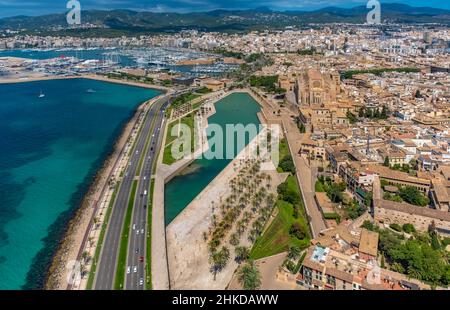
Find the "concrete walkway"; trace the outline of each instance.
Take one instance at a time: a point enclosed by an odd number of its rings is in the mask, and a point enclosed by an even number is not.
[[[213,105],[209,114],[201,118],[200,122],[197,126],[198,134],[202,136],[197,145],[196,150],[192,156],[180,160],[170,165],[163,164],[164,151],[166,138],[168,134],[168,125],[165,128],[157,164],[153,196],[152,217],[152,250],[151,257],[152,285],[153,289],[162,290],[166,290],[170,289],[169,265],[168,265],[166,236],[165,213],[164,195],[165,185],[169,181],[190,164],[208,148],[206,136],[206,129],[208,125],[207,118],[216,112]],[[167,121],[169,124],[172,120]]]

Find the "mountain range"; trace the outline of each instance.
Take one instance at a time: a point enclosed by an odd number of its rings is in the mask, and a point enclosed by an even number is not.
[[[161,33],[174,32],[186,29],[193,29],[206,31],[235,32],[269,29],[280,29],[290,26],[300,27],[314,23],[320,24],[325,23],[365,23],[368,10],[365,6],[357,6],[352,8],[329,7],[313,11],[290,11],[278,12],[265,8],[246,10],[219,10],[197,13],[157,13],[145,11],[117,10],[106,11],[102,10],[94,10],[82,11],[81,20],[83,24],[88,23],[106,31],[118,33]],[[414,7],[407,5],[390,3],[392,4],[382,4],[381,9],[382,22],[405,23],[436,23],[450,25],[450,10],[432,8],[428,7]],[[21,16],[9,17],[0,19],[0,29],[23,30],[30,32],[42,32],[63,31],[67,28],[66,13],[37,16]]]

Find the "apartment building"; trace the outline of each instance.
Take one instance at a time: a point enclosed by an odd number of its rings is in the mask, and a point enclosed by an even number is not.
[[[303,262],[301,273],[297,278],[297,283],[302,286],[310,289],[323,290],[418,290],[427,286],[414,279],[409,279],[404,275],[381,268],[377,267],[376,263],[373,259],[369,260],[364,259],[360,254],[361,252],[357,251],[353,254],[346,254],[321,245],[317,245],[309,248]],[[366,247],[376,251],[378,240],[378,235],[365,243]]]

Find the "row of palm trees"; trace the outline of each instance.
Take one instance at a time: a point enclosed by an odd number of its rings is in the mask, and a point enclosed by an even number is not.
[[[247,261],[250,255],[250,248],[240,245],[240,241],[245,232],[250,229],[248,236],[248,240],[253,243],[262,232],[265,225],[273,211],[276,197],[273,193],[269,193],[272,179],[270,175],[260,172],[261,164],[260,160],[255,160],[249,159],[244,161],[244,167],[238,172],[237,176],[229,181],[231,193],[223,202],[220,197],[220,203],[218,207],[220,212],[215,212],[217,201],[212,203],[212,211],[211,224],[208,231],[203,233],[204,241],[208,242],[209,256],[209,262],[215,279],[217,274],[225,268],[230,258],[230,251],[224,242],[228,241],[234,248],[234,255],[236,262],[241,263]],[[240,267],[241,277],[237,276],[240,281],[244,288],[259,287],[260,283],[259,272],[253,262],[249,261],[244,265]]]

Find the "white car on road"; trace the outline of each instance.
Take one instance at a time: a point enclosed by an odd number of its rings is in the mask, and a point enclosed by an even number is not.
[[[134,266],[133,271],[135,274],[137,271],[137,266]]]

